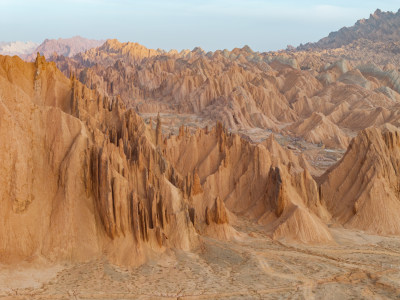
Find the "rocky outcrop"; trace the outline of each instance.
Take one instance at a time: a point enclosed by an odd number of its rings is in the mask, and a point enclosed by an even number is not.
[[[221,197],[217,197],[215,200],[214,206],[212,208],[206,207],[205,216],[205,221],[207,225],[209,225],[213,222],[216,224],[227,224],[228,222],[228,217],[224,203],[220,198]]]
[[[347,227],[360,229],[379,234],[400,234],[400,221],[399,217],[400,207],[398,170],[399,166],[400,134],[397,129],[390,125],[382,128],[370,128],[363,131],[352,141],[345,155],[340,162],[321,177],[321,198],[336,221],[342,223]]]

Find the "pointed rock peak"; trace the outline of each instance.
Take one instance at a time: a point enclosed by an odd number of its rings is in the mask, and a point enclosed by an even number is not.
[[[361,131],[353,140],[343,158],[323,175],[320,188],[322,197],[333,217],[346,225],[346,226],[380,234],[393,234],[398,235],[400,231],[400,225],[399,178],[397,174],[400,166],[400,132],[388,124],[384,132],[378,128],[371,127]]]
[[[273,239],[278,239],[283,238],[307,244],[334,244],[335,242],[327,226],[318,218],[316,216],[305,209],[297,206],[292,206],[282,217],[274,230],[272,235]]]
[[[37,52],[36,61],[40,60],[42,56],[41,57],[40,52]]]
[[[230,51],[226,49],[224,49],[221,54],[225,57],[228,58],[230,54]],[[218,53],[220,52],[215,52]]]
[[[224,202],[221,200],[219,196],[218,196],[215,201],[215,209],[214,222],[217,224],[224,224],[229,222],[228,220],[228,216],[226,210]]]
[[[271,144],[275,142],[276,142],[274,133],[272,133],[267,137],[266,142],[267,144]]]
[[[380,9],[376,9],[374,13],[373,12],[373,16],[376,16],[374,17],[382,15],[382,11]]]
[[[195,47],[192,51],[193,53],[204,54],[205,54],[205,51],[200,47]]]
[[[75,72],[72,72],[71,70],[70,75],[70,79],[71,81],[75,81],[76,77]]]
[[[162,135],[161,120],[159,112],[157,116],[156,133],[156,145],[161,145],[162,137]]]
[[[108,39],[104,44],[104,46],[113,47],[122,45],[121,41],[120,43],[119,40],[115,39]]]
[[[193,181],[191,194],[194,196],[195,195],[202,193],[203,191],[201,184],[200,178],[198,174],[197,170],[194,170]]]
[[[221,197],[217,196],[214,203],[214,204],[211,210],[207,205],[205,212],[205,221],[208,226],[212,223],[219,224],[227,224],[229,223],[227,211],[224,202],[219,198]]]
[[[254,51],[247,45],[246,45],[241,49],[249,53],[253,53]]]
[[[181,138],[185,136],[185,126],[182,124],[179,128],[179,132],[178,137]]]
[[[269,198],[271,199],[273,207],[274,207],[276,216],[280,217],[285,209],[287,207],[288,203],[287,197],[284,196],[283,187],[283,180],[281,175],[281,171],[279,167],[273,167],[271,166],[269,171],[268,178],[268,188]]]
[[[176,50],[176,49],[172,49],[166,53],[169,55],[176,55],[180,53]]]
[[[217,135],[220,136],[225,130],[225,128],[222,122],[218,121],[216,123],[216,127]]]
[[[40,52],[37,52],[37,56],[35,62],[35,66],[37,67],[42,66],[44,69],[44,65],[46,62],[45,56],[40,55]]]
[[[280,146],[276,140],[274,135],[272,132],[268,137],[263,143],[264,145],[269,151],[274,152],[273,150],[278,146],[280,147]]]

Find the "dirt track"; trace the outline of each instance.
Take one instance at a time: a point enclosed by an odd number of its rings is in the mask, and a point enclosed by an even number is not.
[[[336,246],[307,246],[281,241],[273,241],[264,233],[263,229],[244,220],[240,220],[237,229],[246,233],[240,241],[224,242],[205,237],[202,247],[191,252],[171,251],[161,257],[133,270],[124,269],[100,260],[80,264],[59,266],[50,268],[26,265],[15,268],[3,267],[0,273],[0,294],[2,299],[267,299],[352,299],[357,298],[392,299],[400,298],[400,239],[367,235],[361,232],[330,228],[337,242]],[[34,280],[35,275],[45,281]]]

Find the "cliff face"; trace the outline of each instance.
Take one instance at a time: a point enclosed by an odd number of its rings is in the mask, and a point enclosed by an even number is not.
[[[178,175],[174,186],[170,180],[174,171],[163,158],[155,144],[155,135],[132,110],[126,110],[118,99],[112,100],[84,87],[73,78],[67,79],[56,68],[54,64],[45,62],[43,57],[38,56],[36,63],[24,63],[17,58],[1,57],[1,136],[9,142],[1,144],[0,154],[3,162],[1,181],[1,217],[4,221],[0,227],[0,252],[5,260],[19,259],[41,255],[56,260],[86,260],[106,253],[116,263],[133,265],[143,262],[149,253],[161,251],[167,247],[189,249],[197,244],[197,236],[188,214],[188,206],[181,192]]]

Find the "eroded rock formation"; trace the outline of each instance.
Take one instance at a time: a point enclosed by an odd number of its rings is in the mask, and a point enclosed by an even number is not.
[[[399,189],[400,185],[398,173],[400,158],[400,133],[396,127],[386,125],[382,128],[370,128],[363,131],[352,141],[345,155],[341,161],[321,177],[321,188],[322,200],[326,205],[335,220],[351,228],[355,228],[379,234],[393,234],[398,235],[400,231],[400,206]]]
[[[109,40],[102,46],[77,55],[72,58],[58,57],[51,58],[66,75],[76,74],[77,78],[89,88],[96,88],[109,97],[120,96],[128,107],[133,107],[139,114],[174,114],[178,120],[181,115],[191,114],[211,125],[220,120],[230,132],[239,132],[251,138],[254,129],[258,128],[287,136],[289,140],[300,139],[312,144],[333,149],[345,149],[351,139],[361,130],[371,126],[379,126],[385,123],[399,125],[398,103],[400,96],[398,88],[398,71],[386,63],[374,66],[368,56],[346,60],[341,57],[347,53],[329,55],[324,52],[299,51],[273,52],[261,53],[253,51],[248,47],[206,53],[199,48],[179,52],[148,49],[136,43],[121,43],[116,40]]]
[[[1,135],[10,141],[1,145],[1,159],[6,162],[2,167],[1,209],[2,219],[7,220],[0,228],[1,241],[0,246],[2,256],[14,258],[42,255],[57,260],[61,259],[84,260],[98,256],[106,252],[110,259],[120,264],[137,264],[143,261],[149,251],[160,251],[166,247],[189,249],[196,245],[197,236],[188,215],[188,205],[181,190],[184,181],[165,160],[156,145],[156,131],[149,127],[131,110],[126,110],[120,99],[110,99],[88,89],[74,79],[67,79],[56,68],[54,64],[45,62],[44,57],[38,56],[36,63],[24,63],[17,58],[1,57]]]
[[[274,125],[295,124],[287,127],[288,133],[301,135],[313,142],[345,148],[349,140],[342,128],[355,128],[362,131],[351,143],[342,160],[316,181],[311,174],[312,168],[302,154],[281,146],[272,135],[261,143],[250,142],[229,129],[224,118],[212,128],[198,128],[194,133],[182,125],[177,135],[168,136],[163,134],[162,118],[158,115],[154,126],[151,120],[147,125],[123,97],[88,88],[78,81],[74,72],[68,79],[39,53],[34,63],[26,63],[16,57],[0,57],[0,135],[5,142],[0,144],[1,173],[0,182],[0,245],[0,258],[9,261],[43,256],[54,261],[64,260],[81,261],[104,255],[113,262],[125,265],[138,265],[154,254],[169,248],[189,250],[197,247],[204,234],[221,239],[235,238],[239,234],[233,226],[237,217],[244,217],[263,226],[271,238],[306,243],[329,244],[335,242],[327,225],[332,222],[380,234],[399,234],[398,163],[399,131],[387,122],[397,123],[395,73],[390,71],[375,72],[373,81],[371,68],[357,68],[344,61],[323,68],[325,81],[277,60],[248,64],[256,68],[266,65],[267,73],[249,71],[239,63],[257,55],[247,48],[207,55],[200,51],[167,54],[181,59],[162,58],[165,53],[148,51],[135,44],[131,65],[139,61],[146,64],[155,63],[161,58],[167,61],[162,68],[154,66],[154,74],[143,68],[132,73],[149,76],[141,83],[158,82],[160,76],[165,79],[147,95],[163,94],[168,86],[176,90],[165,97],[176,94],[183,110],[204,108],[229,94],[243,107],[238,110],[245,115],[252,109],[251,97]],[[182,77],[186,85],[179,85],[161,70],[165,67],[180,70],[189,74]],[[197,95],[202,86],[216,88],[205,93],[202,102],[183,100],[192,92]],[[268,120],[250,113],[243,119],[232,110],[225,115],[242,122]],[[130,50],[120,52],[118,42],[107,43],[117,56],[131,55]],[[212,82],[210,60],[220,68]],[[372,124],[378,126],[385,124],[383,129],[362,129]],[[389,84],[393,88],[382,90],[383,84]],[[123,65],[117,74],[124,74]],[[209,70],[201,76],[199,70]],[[277,92],[270,93],[266,86]],[[368,87],[363,78],[371,83]],[[240,55],[245,50],[247,57]]]

